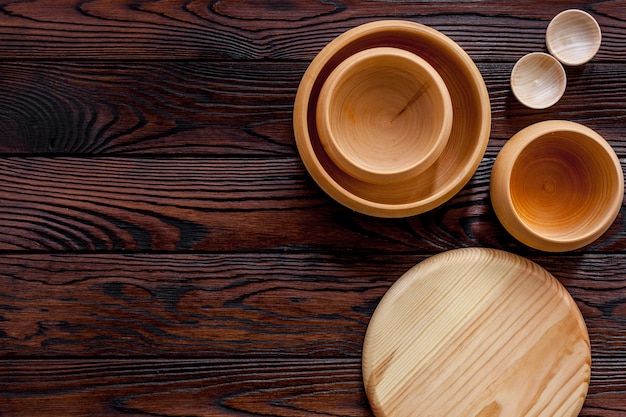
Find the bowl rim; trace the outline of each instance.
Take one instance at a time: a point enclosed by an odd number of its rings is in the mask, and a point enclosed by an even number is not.
[[[406,20],[379,20],[356,26],[341,34],[325,46],[312,61],[302,77],[295,99],[293,115],[293,126],[297,147],[304,165],[317,184],[329,195],[344,206],[364,214],[380,217],[405,217],[425,212],[442,204],[459,191],[471,179],[482,159],[488,143],[491,127],[491,110],[488,92],[480,71],[466,52],[450,38],[438,31],[425,25]],[[464,68],[470,76],[474,88],[478,94],[477,100],[481,107],[475,110],[481,117],[479,130],[476,135],[476,145],[472,147],[469,163],[462,165],[446,185],[427,197],[416,201],[392,203],[369,200],[346,189],[340,184],[322,167],[313,147],[309,133],[308,111],[314,85],[327,65],[332,65],[332,61],[343,49],[368,36],[391,34],[399,34],[411,41],[427,39],[447,47],[447,52],[463,63]]]
[[[399,179],[404,179],[417,176],[424,171],[437,160],[446,147],[452,127],[453,109],[449,92],[444,81],[436,70],[424,59],[418,55],[401,48],[384,46],[379,46],[360,51],[348,57],[335,68],[324,82],[317,105],[317,129],[320,140],[326,151],[337,166],[346,168],[354,171],[353,175],[367,182],[389,184]],[[348,156],[342,146],[337,143],[338,138],[329,126],[319,126],[320,119],[330,121],[330,109],[333,99],[329,93],[337,90],[347,74],[351,77],[362,62],[379,59],[381,57],[390,57],[396,63],[400,61],[411,63],[411,70],[422,74],[421,82],[430,83],[434,86],[437,95],[441,100],[439,107],[434,109],[442,112],[442,123],[434,129],[435,145],[424,152],[422,156],[403,166],[392,169],[386,169],[384,173],[374,168],[365,167],[354,161]],[[340,69],[343,73],[339,74]]]
[[[507,209],[511,210],[516,217],[515,226],[521,226],[522,232],[507,221],[502,221],[503,208],[497,203],[493,204],[494,211],[507,231],[521,242],[536,249],[553,252],[560,252],[578,249],[590,244],[607,231],[618,215],[623,202],[624,192],[624,176],[620,161],[611,145],[598,133],[592,129],[577,122],[562,120],[548,120],[535,123],[521,130],[511,137],[501,150],[496,158],[491,179],[491,190],[502,187],[504,194],[500,197],[506,199]],[[617,187],[608,204],[604,206],[608,208],[608,214],[605,219],[590,226],[589,230],[574,237],[566,238],[554,238],[538,232],[517,216],[517,212],[511,196],[511,174],[519,156],[528,146],[546,136],[556,133],[574,133],[601,146],[606,156],[613,164],[613,173],[618,177],[616,183]],[[506,165],[501,162],[505,156],[511,157],[514,162]],[[498,199],[492,199],[493,203]]]

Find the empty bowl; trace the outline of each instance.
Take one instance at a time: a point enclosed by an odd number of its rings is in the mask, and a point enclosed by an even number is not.
[[[316,112],[317,128],[321,142],[330,157],[336,165],[351,176],[370,183],[388,183],[415,177],[426,170],[439,158],[446,146],[452,125],[452,104],[448,90],[442,78],[433,67],[420,57],[403,49],[387,47],[378,47],[361,51],[347,58],[333,70],[321,90]]]
[[[382,217],[404,217],[419,214],[441,205],[458,192],[471,178],[481,161],[488,143],[491,125],[491,111],[488,93],[483,78],[472,60],[460,46],[442,33],[423,25],[404,20],[383,20],[365,24],[346,31],[323,48],[312,61],[303,76],[296,95],[293,114],[294,134],[299,153],[306,168],[321,189],[338,202],[351,209],[367,215]],[[451,130],[446,146],[437,160],[419,175],[389,183],[371,183],[354,177],[338,166],[326,151],[317,128],[316,113],[323,86],[335,68],[348,58],[364,50],[379,47],[391,47],[405,50],[421,58],[434,68],[446,84],[454,110]]]
[[[496,159],[491,176],[491,199],[496,214],[505,228],[522,243],[539,250],[557,252],[573,250],[588,245],[602,235],[614,221],[621,207],[624,193],[624,179],[621,165],[614,151],[604,138],[589,128],[574,122],[553,120],[534,124],[520,131],[505,144]]]
[[[537,109],[545,109],[555,104],[562,96],[566,88],[567,81],[565,72],[562,66],[555,58],[548,54],[537,52],[524,55],[515,65],[511,74],[511,87],[515,96],[521,103],[530,108]]]
[[[551,54],[564,64],[574,66],[584,64],[593,58],[600,48],[602,36],[600,27],[595,19],[589,14],[581,10],[575,9],[570,9],[560,13],[552,19],[547,29],[546,36],[546,45]]]

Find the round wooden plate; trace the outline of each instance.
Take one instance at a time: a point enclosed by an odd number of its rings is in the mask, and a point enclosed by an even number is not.
[[[590,375],[591,355],[588,334],[582,315],[566,289],[548,272],[531,261],[516,255],[492,249],[470,248],[449,251],[432,257],[409,270],[389,290],[378,305],[367,330],[363,351],[363,375],[366,392],[374,413],[378,416],[480,417],[495,416],[518,416],[575,417],[580,412],[587,392]]]

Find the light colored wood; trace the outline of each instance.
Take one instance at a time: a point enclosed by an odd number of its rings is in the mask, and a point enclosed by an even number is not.
[[[321,91],[316,112],[317,128],[321,142],[333,162],[348,174],[366,182],[387,184],[401,180],[411,179],[428,169],[440,156],[447,144],[452,125],[453,115],[452,104],[448,90],[443,80],[432,66],[415,54],[399,48],[379,47],[364,50],[347,58],[330,74]]]
[[[492,249],[467,248],[441,253],[420,263],[406,273],[388,290],[376,309],[367,330],[363,351],[363,377],[367,395],[377,417],[425,416],[435,417],[574,417],[579,413],[587,393],[591,365],[590,344],[584,320],[574,301],[563,286],[543,268],[517,255]]]
[[[584,11],[576,9],[570,9],[562,12],[555,16],[551,21],[546,32],[546,45],[551,54],[565,65],[581,65],[591,60],[596,54],[601,46],[602,36],[600,27],[596,20],[589,14]]]
[[[539,52],[535,52],[524,56],[514,65],[511,75],[511,87],[515,96],[521,103],[530,108],[537,109],[545,109],[557,103],[563,95],[566,89],[567,79],[565,71],[560,63],[553,56]]]
[[[293,120],[294,134],[300,155],[308,171],[320,187],[335,200],[352,209],[369,215],[383,217],[405,217],[425,212],[442,204],[458,192],[471,178],[482,159],[488,142],[491,125],[491,110],[488,93],[480,72],[465,51],[447,36],[429,27],[408,21],[396,20],[383,20],[365,24],[349,30],[326,45],[314,59],[303,76],[295,99]],[[316,110],[320,92],[325,81],[334,68],[350,56],[365,49],[382,46],[400,48],[416,54],[435,68],[446,84],[451,98],[454,111],[451,133],[446,147],[438,160],[425,171],[415,178],[397,182],[392,185],[367,183],[347,174],[335,164],[325,151],[321,143],[316,126]]]
[[[622,205],[624,190],[623,171],[618,157],[605,139],[588,127],[569,121],[552,120],[537,123],[520,131],[507,142],[498,155],[492,170],[490,192],[494,210],[504,227],[516,238],[527,245],[540,250],[556,252],[578,249],[592,242],[602,235],[614,221]]]

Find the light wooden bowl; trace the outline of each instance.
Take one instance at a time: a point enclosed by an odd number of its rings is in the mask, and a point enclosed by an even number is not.
[[[347,31],[326,45],[313,60],[302,78],[295,100],[293,118],[294,133],[298,150],[306,168],[317,183],[327,194],[350,209],[373,216],[386,217],[404,217],[422,213],[440,205],[457,193],[469,180],[476,170],[483,157],[489,138],[491,123],[491,111],[488,93],[481,74],[469,56],[452,40],[436,30],[413,22],[397,20],[384,20],[365,24]],[[339,64],[349,57],[361,51],[377,47],[391,47],[403,49],[419,56],[435,68],[447,86],[452,102],[454,113],[451,132],[446,147],[437,161],[417,177],[388,184],[372,184],[353,177],[336,165],[326,152],[321,142],[316,125],[316,110],[322,87],[328,77]]]
[[[452,125],[452,104],[448,90],[442,78],[433,67],[420,57],[404,49],[385,47],[376,47],[359,52],[347,58],[334,69],[324,84],[320,94],[317,109],[317,128],[321,142],[333,162],[351,176],[367,182],[386,184],[415,177],[429,168],[439,157],[447,145]]]
[[[479,248],[468,248],[449,251],[433,256],[410,269],[387,291],[374,312],[365,336],[362,361],[365,390],[375,415],[381,417],[427,416],[432,417],[468,416],[485,417],[520,417],[524,416],[575,417],[581,411],[588,389],[591,366],[590,342],[584,320],[574,301],[565,288],[546,270],[526,259],[508,252]]]
[[[620,162],[612,148],[599,134],[584,126],[574,122],[554,120],[536,123],[520,131],[505,144],[495,161],[491,178],[491,199],[496,214],[505,228],[517,239],[528,246],[545,251],[558,252],[573,250],[586,246],[602,235],[614,221],[621,207],[624,193],[624,178]]]
[[[515,65],[511,74],[511,87],[515,96],[521,103],[530,108],[537,109],[545,109],[555,104],[562,96],[566,88],[567,81],[565,71],[560,63],[553,57],[544,53],[537,52],[524,55]]]
[[[564,64],[574,66],[583,64],[591,60],[596,54],[601,46],[602,36],[600,27],[595,19],[589,14],[581,10],[575,9],[570,9],[562,12],[553,18],[548,26],[546,34],[546,45],[551,54]]]

